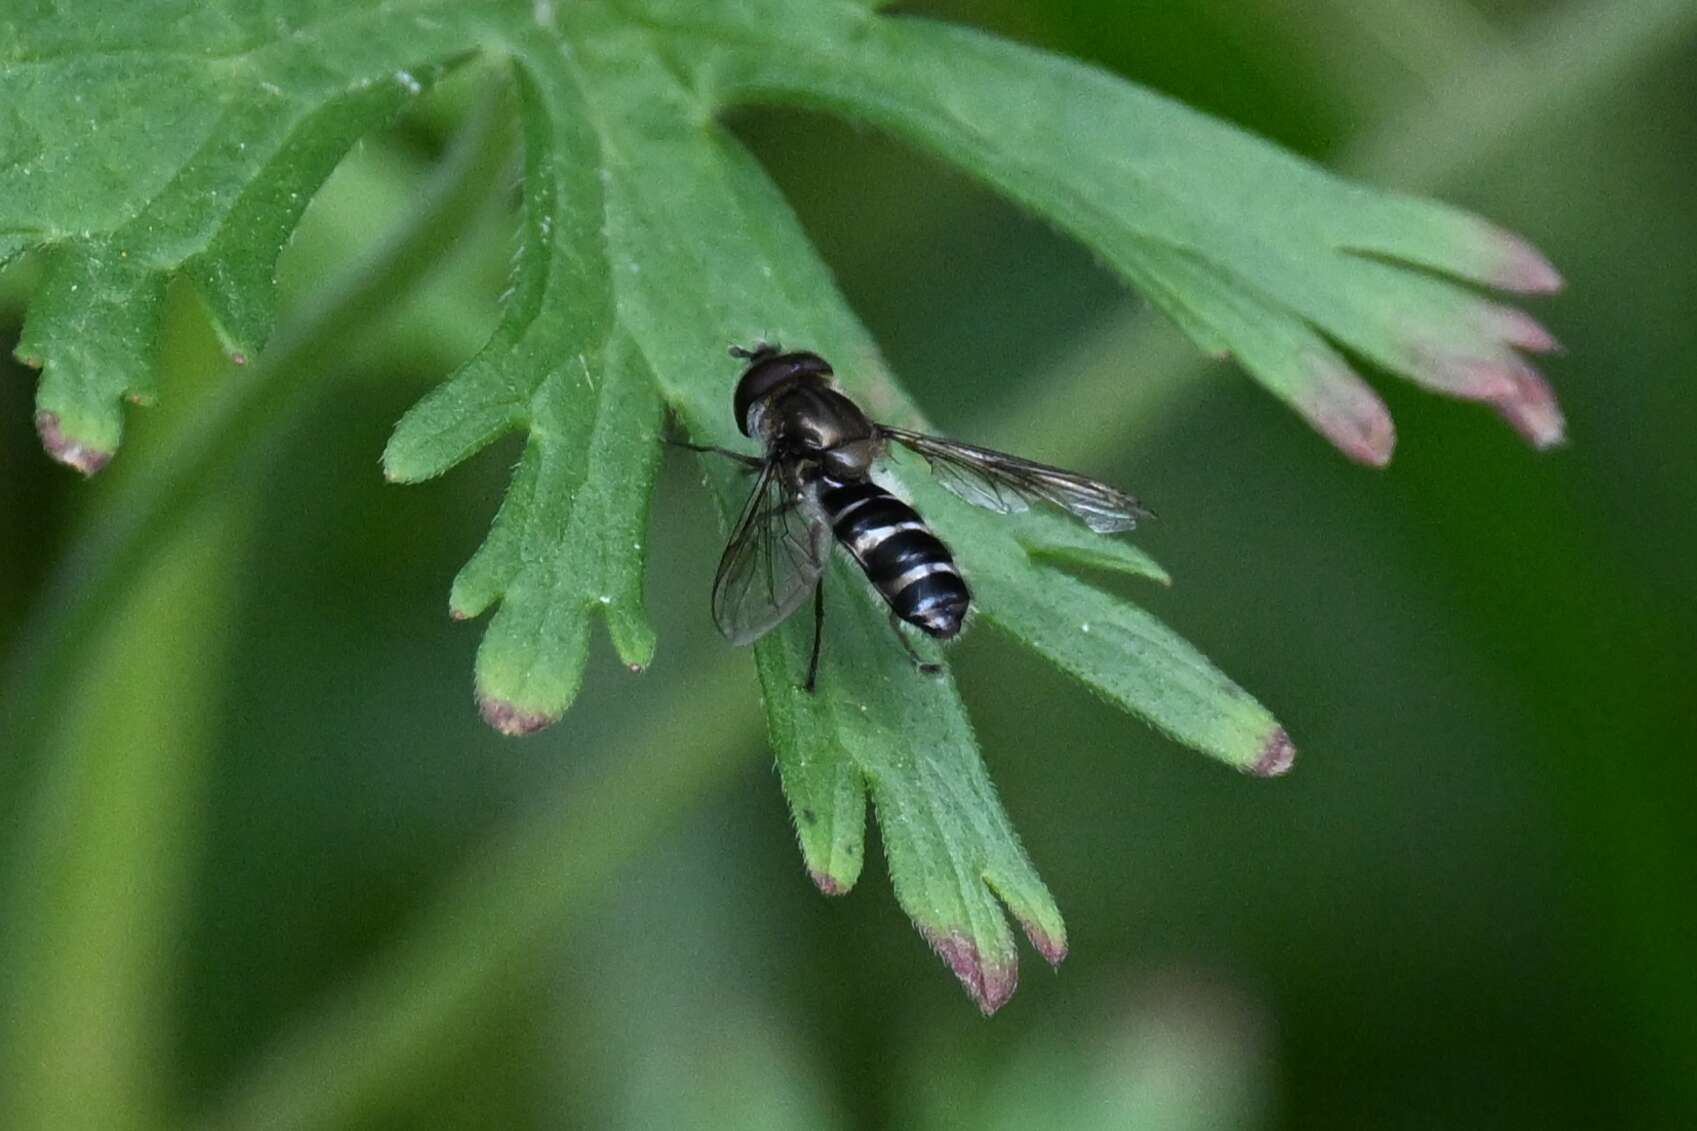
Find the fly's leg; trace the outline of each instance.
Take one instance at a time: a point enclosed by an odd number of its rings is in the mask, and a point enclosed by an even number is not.
[[[663,438],[660,443],[701,453],[717,454],[733,460],[748,470],[757,470],[764,466],[765,461],[759,458],[725,448],[711,445],[703,445]]]
[[[811,694],[815,689],[821,649],[824,614],[823,583],[822,578],[816,583],[814,607],[814,636],[807,678],[803,688]]]
[[[893,632],[917,670],[923,674],[932,675],[942,674],[941,665],[927,661],[921,657],[903,631],[901,619],[892,608],[890,612],[890,621]]]

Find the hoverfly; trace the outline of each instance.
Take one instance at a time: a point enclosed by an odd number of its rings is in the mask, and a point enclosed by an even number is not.
[[[1134,497],[1093,479],[1000,452],[877,423],[836,387],[830,365],[814,352],[782,352],[778,344],[761,342],[752,350],[732,346],[731,355],[748,363],[734,392],[733,409],[740,432],[765,446],[762,458],[695,443],[678,446],[728,456],[758,475],[730,536],[713,582],[712,613],[719,630],[735,645],[752,644],[786,619],[813,594],[815,630],[805,689],[815,689],[823,627],[823,573],[834,539],[842,544],[889,606],[893,630],[917,668],[935,674],[902,633],[902,621],[941,641],[958,635],[973,598],[948,549],[913,508],[872,479],[873,466],[893,440],[924,457],[941,485],[968,502],[998,513],[1020,512],[1039,500],[1065,510],[1099,533],[1123,532],[1151,514]]]

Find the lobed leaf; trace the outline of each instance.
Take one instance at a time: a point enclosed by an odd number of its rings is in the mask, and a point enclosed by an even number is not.
[[[89,475],[106,464],[121,442],[123,400],[151,402],[162,296],[169,277],[184,270],[200,287],[236,360],[244,360],[264,343],[272,322],[274,262],[314,191],[356,139],[385,123],[438,73],[436,65],[467,54],[467,32],[387,6],[302,5],[261,16],[240,5],[178,3],[111,11],[109,5],[60,4],[0,19],[0,157],[0,231],[0,257],[22,245],[47,249],[47,277],[29,309],[17,356],[41,371],[36,421],[49,454]]]
[[[1018,959],[998,895],[1046,957],[1057,962],[1065,953],[1065,925],[995,797],[953,682],[919,678],[895,640],[878,601],[853,570],[840,562],[827,576],[827,645],[817,694],[800,690],[811,640],[810,617],[798,616],[755,646],[773,746],[809,873],[821,890],[835,895],[851,888],[862,870],[867,796],[877,809],[897,899],[985,1011],[997,1008],[1015,987]],[[643,35],[594,37],[578,57],[595,104],[590,114],[602,132],[609,241],[615,252],[619,316],[646,355],[665,397],[699,439],[740,444],[727,409],[737,364],[723,354],[726,343],[766,336],[813,344],[864,373],[883,373],[875,353],[775,188],[733,138],[702,117],[691,93],[650,60]],[[713,482],[728,523],[749,487],[744,476],[716,468]],[[862,386],[869,401],[897,406],[895,390],[878,381]]]
[[[505,432],[526,429],[526,448],[489,538],[455,580],[450,601],[452,615],[466,619],[501,604],[478,652],[476,686],[483,717],[506,734],[530,733],[558,719],[578,691],[588,652],[591,609],[603,609],[616,649],[634,671],[651,661],[655,640],[643,610],[641,588],[648,502],[659,456],[660,401],[640,352],[616,324],[604,225],[599,142],[589,127],[584,96],[554,47],[537,35],[516,43],[525,145],[522,239],[502,322],[482,351],[402,419],[384,454],[385,473],[394,481],[413,482],[443,473]]]
[[[109,459],[122,435],[121,399],[152,399],[154,346],[166,281],[182,272],[201,290],[235,358],[260,347],[271,329],[273,266],[311,194],[354,140],[389,118],[444,68],[478,50],[511,58],[524,145],[519,248],[500,323],[480,352],[404,416],[384,453],[385,474],[401,483],[437,477],[504,435],[523,435],[522,455],[488,537],[453,582],[449,610],[461,618],[496,609],[477,656],[476,689],[485,718],[505,733],[526,733],[557,719],[578,692],[597,609],[626,665],[646,667],[656,646],[641,600],[646,515],[668,408],[697,440],[736,447],[727,344],[773,338],[825,354],[872,416],[900,424],[918,421],[772,183],[714,117],[730,102],[770,99],[822,107],[887,128],[976,174],[1091,245],[1208,351],[1229,353],[1354,458],[1383,463],[1395,437],[1385,406],[1345,360],[1345,349],[1439,391],[1491,403],[1537,444],[1560,439],[1560,410],[1521,354],[1555,347],[1537,323],[1458,284],[1537,292],[1559,285],[1553,269],[1524,242],[1454,209],[1349,184],[1239,131],[1097,71],[961,29],[878,14],[879,0],[619,0],[610,4],[449,6],[421,0],[282,0],[265,6],[180,1],[127,8],[69,4],[0,21],[0,260],[40,247],[47,265],[18,353],[42,370],[37,421],[50,453],[88,473]],[[1065,956],[1066,928],[993,790],[952,679],[920,677],[890,635],[885,608],[850,564],[827,571],[827,640],[818,693],[801,692],[812,624],[798,616],[755,646],[772,742],[809,876],[828,895],[849,891],[862,873],[868,798],[878,814],[897,900],[987,1013],[1013,992],[1018,960],[1004,905],[1050,963]],[[1268,711],[1150,614],[1066,571],[1072,567],[1169,580],[1141,550],[1041,510],[1010,518],[983,513],[935,486],[914,460],[896,460],[887,473],[956,548],[984,620],[1170,736],[1251,774],[1282,773],[1295,751]],[[727,521],[739,510],[747,481],[720,467],[709,478]]]
[[[771,736],[810,876],[825,894],[841,894],[854,884],[864,853],[864,797],[869,790],[876,809],[897,899],[986,1014],[1001,1006],[1016,987],[1018,966],[1014,941],[995,895],[1005,902],[1034,946],[1054,965],[1066,956],[1066,931],[1058,909],[1024,851],[992,787],[952,679],[921,677],[893,639],[886,619],[871,607],[864,581],[851,566],[841,563],[826,577],[828,650],[822,662],[819,691],[810,694],[799,686],[811,644],[810,618],[796,618],[756,648]]]
[[[679,0],[628,0],[627,7],[665,31],[674,57],[716,102],[775,101],[813,105],[881,126],[979,177],[1086,242],[1209,352],[1228,353],[1354,459],[1378,465],[1389,460],[1395,435],[1388,413],[1332,342],[1437,392],[1491,404],[1538,447],[1561,442],[1563,421],[1546,384],[1518,351],[1547,352],[1556,343],[1533,319],[1435,275],[1535,294],[1560,287],[1555,270],[1527,243],[1464,212],[1350,183],[1239,130],[1096,69],[964,29],[917,19],[888,19],[840,3],[809,6],[803,19],[783,0],[710,7]]]

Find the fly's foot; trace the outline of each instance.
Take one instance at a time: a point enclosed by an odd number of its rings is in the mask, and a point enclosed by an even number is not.
[[[657,441],[663,445],[701,453],[716,454],[733,460],[744,470],[752,471],[764,469],[766,461],[759,458],[718,446],[697,444],[689,442],[662,437]]]
[[[943,670],[942,665],[924,660],[903,631],[901,618],[892,609],[890,613],[890,622],[892,630],[918,673],[933,676],[940,675]]]

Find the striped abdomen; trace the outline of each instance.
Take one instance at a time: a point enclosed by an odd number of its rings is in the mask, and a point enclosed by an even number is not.
[[[838,539],[853,556],[896,614],[934,637],[949,638],[959,632],[971,598],[946,546],[934,535],[911,507],[871,481],[840,483],[825,480],[819,497]]]

